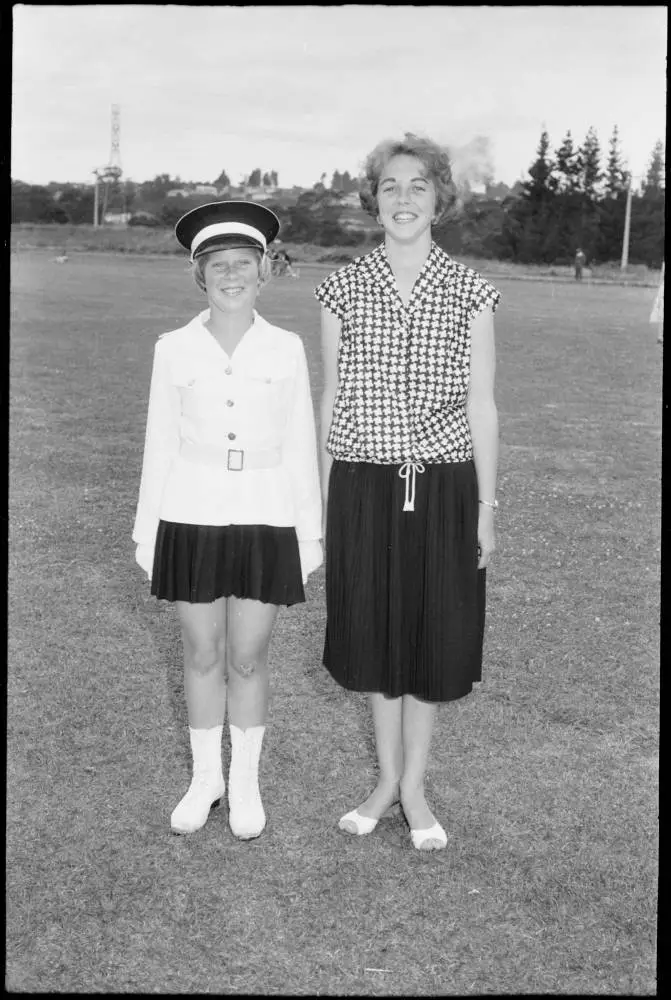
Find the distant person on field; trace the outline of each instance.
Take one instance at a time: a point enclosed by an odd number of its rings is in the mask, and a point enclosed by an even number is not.
[[[340,820],[340,829],[359,836],[371,833],[387,809],[400,799],[415,849],[444,849],[447,835],[425,801],[424,781],[437,705],[463,698],[481,678],[486,568],[494,550],[498,429],[494,390],[495,351],[493,315],[500,293],[475,271],[453,260],[432,239],[432,229],[456,201],[448,155],[435,143],[408,133],[402,141],[383,141],[368,155],[361,202],[384,229],[384,241],[372,251],[329,275],[314,291],[320,302],[325,379],[322,407],[322,485],[326,515],[326,605],[325,666],[342,688],[369,694],[379,769],[376,788]]]
[[[279,607],[303,602],[306,577],[321,564],[321,504],[316,434],[305,351],[300,337],[265,321],[253,308],[260,290],[270,276],[266,250],[280,227],[276,216],[263,206],[231,200],[202,206],[184,215],[176,225],[177,240],[190,251],[194,281],[207,296],[208,307],[185,326],[160,336],[155,348],[140,491],[133,534],[137,561],[149,576],[154,597],[175,603],[182,628],[185,689],[193,763],[192,784],[171,815],[171,829],[178,834],[198,831],[225,792],[221,744],[227,700],[231,748],[228,782],[229,825],[236,838],[248,839],[260,836],[266,821],[258,784],[258,768],[269,702],[268,649]]]
[[[575,280],[582,280],[583,273],[583,269],[586,264],[586,256],[582,249],[578,248],[576,252],[574,261],[575,275]]]
[[[269,251],[272,262],[279,262],[278,274],[288,273],[291,278],[296,278],[297,275],[293,268],[291,259],[289,254],[283,246],[279,247],[275,246]]]
[[[663,261],[661,271],[660,282],[653,305],[650,316],[650,323],[656,324],[658,330],[657,343],[663,343],[664,305],[664,285],[665,265]]]

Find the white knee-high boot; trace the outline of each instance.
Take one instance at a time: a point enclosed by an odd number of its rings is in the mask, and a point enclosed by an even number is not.
[[[231,749],[231,760],[229,774],[229,821],[230,827],[235,836],[241,839],[252,839],[259,836],[267,823],[260,795],[258,780],[258,768],[265,726],[250,727],[243,731],[234,725],[230,725]]]
[[[205,825],[212,807],[218,805],[225,792],[225,785],[222,768],[221,745],[223,724],[207,729],[189,729],[193,761],[193,776],[188,791],[171,814],[171,829],[177,833],[193,833]]]

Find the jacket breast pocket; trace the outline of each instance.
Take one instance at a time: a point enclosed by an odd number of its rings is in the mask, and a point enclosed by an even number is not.
[[[252,366],[245,368],[244,377],[244,395],[250,406],[258,415],[262,415],[271,420],[282,420],[287,410],[291,396],[293,381],[293,372],[285,366],[271,367]]]
[[[212,385],[212,377],[206,373],[186,369],[172,373],[171,383],[179,393],[182,416],[188,419],[194,420],[206,415],[211,408],[212,402],[216,397],[218,389],[216,385]]]
[[[185,375],[172,376],[171,383],[179,393],[181,410],[182,414],[187,417],[191,417],[195,415],[196,409],[196,378]]]

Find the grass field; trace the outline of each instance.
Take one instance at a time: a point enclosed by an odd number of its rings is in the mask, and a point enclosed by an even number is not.
[[[21,223],[11,226],[11,249],[21,251],[50,250],[54,254],[78,254],[82,252],[97,252],[160,255],[183,255],[171,228],[128,227]],[[573,267],[567,264],[521,264],[505,261],[458,258],[464,262],[488,275],[525,279],[574,281]],[[598,264],[592,263],[585,270],[585,281],[614,283],[658,288],[661,270],[631,263],[624,273],[618,262],[605,262]],[[296,244],[285,241],[285,247],[298,264],[326,263],[333,267],[371,249],[380,239],[380,234],[374,230],[368,233],[372,241],[362,247],[325,247],[303,242]]]
[[[155,601],[133,560],[131,535],[139,478],[152,350],[156,335],[188,320],[203,303],[178,259],[74,255],[63,267],[38,252],[12,256],[6,965],[5,987],[10,991],[346,995],[589,994],[654,995],[656,963],[661,401],[661,349],[647,320],[654,295],[649,289],[498,281],[504,301],[497,315],[498,398],[501,427],[499,547],[490,570],[484,682],[472,696],[440,709],[427,785],[429,798],[449,835],[448,850],[427,856],[414,851],[400,813],[384,820],[371,838],[350,838],[336,830],[338,816],[361,800],[374,779],[374,751],[365,700],[338,688],[320,665],[324,620],[323,569],[310,579],[307,603],[281,613],[271,652],[273,698],[260,776],[269,825],[259,841],[242,844],[231,835],[223,808],[191,839],[171,836],[168,816],[188,785],[190,765],[178,625],[173,608]],[[278,280],[262,292],[262,314],[304,336],[316,401],[321,387],[317,304],[310,292],[325,269],[303,267],[299,281]]]

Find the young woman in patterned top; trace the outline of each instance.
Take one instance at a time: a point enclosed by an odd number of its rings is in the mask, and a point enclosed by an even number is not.
[[[354,834],[369,834],[388,808],[400,800],[416,849],[444,849],[448,838],[425,801],[424,779],[437,704],[462,698],[481,677],[486,568],[495,545],[494,518],[499,423],[494,398],[495,355],[493,313],[499,301],[499,291],[474,271],[454,261],[432,241],[432,226],[447,214],[455,198],[448,155],[433,142],[407,133],[404,140],[381,142],[368,157],[361,201],[384,229],[384,243],[326,278],[314,291],[321,304],[325,386],[321,410],[326,553],[327,622],[324,663],[337,682],[347,689],[369,693],[379,768],[378,786],[358,807],[341,818],[340,828]]]

